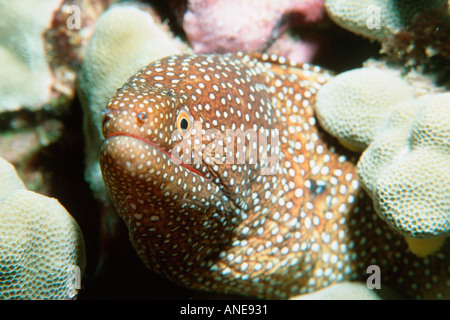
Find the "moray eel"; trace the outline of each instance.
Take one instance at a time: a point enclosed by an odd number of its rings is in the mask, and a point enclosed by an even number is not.
[[[120,215],[127,225],[133,246],[148,268],[177,283],[191,288],[226,293],[236,293],[253,297],[283,299],[317,290],[341,281],[352,280],[364,281],[371,275],[372,265],[379,265],[381,285],[393,288],[407,298],[449,298],[450,279],[449,258],[444,253],[448,246],[433,256],[421,259],[409,252],[403,240],[388,228],[375,214],[369,197],[360,188],[355,171],[355,155],[347,153],[318,127],[313,108],[317,91],[331,76],[318,67],[307,64],[296,65],[276,56],[237,53],[222,55],[181,55],[164,58],[141,69],[114,95],[104,111],[103,132],[105,139],[102,147],[100,163],[105,184]]]

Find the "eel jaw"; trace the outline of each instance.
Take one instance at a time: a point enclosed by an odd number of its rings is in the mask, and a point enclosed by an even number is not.
[[[146,265],[159,274],[166,273],[166,269],[156,270],[153,264],[167,258],[167,264],[177,267],[186,262],[182,259],[186,253],[190,251],[191,247],[186,248],[188,238],[200,247],[212,247],[212,252],[207,250],[197,253],[200,260],[210,259],[211,255],[217,256],[223,245],[227,245],[239,221],[240,211],[234,207],[216,184],[173,162],[165,153],[141,140],[131,136],[121,134],[107,137],[101,149],[100,164],[104,182],[118,212],[128,227],[130,238],[137,252]],[[165,243],[168,235],[172,235],[172,244]],[[179,244],[174,249],[173,244]]]
[[[174,162],[174,164],[179,165],[183,167],[193,173],[199,176],[204,178],[206,180],[211,180],[207,178],[203,174],[191,166],[183,162],[179,159],[175,159],[172,155],[157,144],[149,140],[133,134],[122,132],[118,132],[116,133],[112,133],[106,136],[105,139],[106,140],[113,137],[122,136],[126,136],[139,140],[162,153]]]

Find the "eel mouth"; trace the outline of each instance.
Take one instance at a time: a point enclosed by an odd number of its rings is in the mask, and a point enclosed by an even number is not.
[[[116,132],[118,133],[112,133],[106,136],[105,139],[107,139],[118,136],[127,136],[140,141],[146,144],[162,153],[166,156],[176,164],[181,166],[193,173],[202,177],[206,180],[211,180],[207,178],[206,179],[205,175],[200,172],[191,166],[183,162],[179,159],[174,159],[172,155],[167,151],[157,144],[147,139],[138,136],[133,134],[121,132]]]

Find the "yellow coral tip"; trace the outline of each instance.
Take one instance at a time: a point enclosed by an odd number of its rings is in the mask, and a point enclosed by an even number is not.
[[[432,254],[438,251],[444,242],[447,236],[438,236],[438,237],[427,239],[413,238],[409,237],[405,237],[406,242],[410,250],[414,254],[419,257],[424,257],[428,255]]]

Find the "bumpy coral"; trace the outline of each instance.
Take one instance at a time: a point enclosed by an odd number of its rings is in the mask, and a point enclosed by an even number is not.
[[[76,297],[78,288],[85,265],[85,254],[84,243],[80,228],[72,217],[56,199],[50,198],[25,189],[13,166],[0,157],[1,190],[0,197],[0,299],[72,299]]]
[[[0,197],[10,192],[21,190],[25,190],[26,188],[24,184],[18,175],[13,165],[9,163],[6,159],[0,157],[0,175],[1,179],[0,188]]]
[[[376,211],[395,230],[405,236],[410,249],[419,256],[427,255],[439,249],[450,230],[450,209],[448,181],[450,181],[449,134],[449,93],[434,93],[415,98],[427,92],[437,92],[441,90],[422,80],[410,78],[406,81],[392,70],[373,66],[369,68],[361,68],[342,73],[331,80],[319,90],[315,107],[318,120],[325,130],[336,137],[344,146],[356,151],[364,151],[358,164],[358,173],[360,181],[373,200]]]
[[[312,293],[296,296],[298,297],[291,298],[291,300],[380,300],[381,298],[375,290],[370,290],[365,283],[357,282],[352,282],[344,281],[346,282],[337,283]]]
[[[276,36],[285,25],[302,23],[311,24],[318,22],[324,17],[323,0],[284,0],[280,1],[260,0],[204,1],[200,0],[189,0],[188,9],[183,18],[183,27],[195,51],[201,53],[216,52],[220,53],[242,51],[259,51],[264,49]],[[314,45],[311,49],[305,41],[302,56],[310,57],[310,50],[314,51]]]
[[[342,27],[358,34],[374,39],[380,40],[389,35],[397,33],[405,28],[413,18],[427,9],[438,8],[446,4],[447,0],[435,0],[431,1],[423,0],[406,1],[378,0],[351,1],[345,0],[325,0],[325,7],[331,19]]]
[[[450,48],[448,44],[448,36],[450,29],[450,3],[446,0],[434,0],[430,1],[424,0],[404,1],[382,0],[349,1],[343,0],[325,0],[325,7],[328,14],[335,23],[347,30],[380,42],[381,46],[381,53],[386,54],[385,59],[392,62],[398,63],[408,69],[431,73],[440,84],[449,86],[450,64]]]
[[[34,111],[55,106],[63,108],[65,100],[71,100],[75,94],[75,81],[76,71],[82,58],[94,21],[104,9],[107,4],[118,0],[25,0],[21,1],[5,0],[0,2],[0,70],[0,111],[15,111],[24,109]]]
[[[385,126],[381,129],[367,149],[362,155],[357,167],[358,176],[363,186],[373,198],[376,212],[396,230],[405,236],[415,238],[430,238],[447,235],[450,231],[450,111],[450,93],[440,93],[427,95],[396,105]],[[417,255],[424,255],[438,249],[444,238],[438,241],[433,240],[429,251],[421,247]],[[409,241],[410,248],[414,250],[414,242]]]
[[[324,130],[337,137],[342,144],[354,150],[362,151],[369,145],[377,131],[385,122],[392,110],[391,105],[397,102],[408,100],[414,97],[414,88],[405,81],[393,70],[374,68],[361,68],[341,73],[327,83],[319,90],[315,107],[317,117]]]

